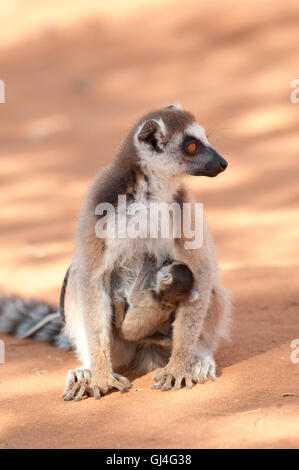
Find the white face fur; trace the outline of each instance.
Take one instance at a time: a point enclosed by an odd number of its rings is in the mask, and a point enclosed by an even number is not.
[[[204,128],[194,121],[194,122],[186,127],[183,132],[175,132],[170,136],[166,126],[161,118],[157,120],[153,120],[157,125],[157,129],[155,135],[159,148],[158,152],[147,142],[140,140],[139,136],[142,130],[148,121],[143,122],[138,128],[134,136],[134,143],[139,155],[141,164],[148,172],[158,172],[161,178],[164,174],[168,178],[172,176],[177,176],[182,175],[188,172],[188,162],[185,161],[182,154],[182,148],[185,136],[198,140],[207,148],[212,148],[206,136]],[[211,159],[210,155],[202,156],[202,163],[205,164]]]
[[[165,177],[169,180],[172,177],[187,174],[198,176],[206,176],[213,177],[225,170],[227,163],[213,148],[209,142],[203,127],[198,124],[191,115],[172,106],[163,112],[154,114],[150,117],[141,122],[136,131],[134,137],[134,144],[138,153],[141,165],[147,173],[155,173],[159,179]]]

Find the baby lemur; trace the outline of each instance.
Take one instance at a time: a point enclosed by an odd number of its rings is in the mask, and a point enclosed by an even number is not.
[[[96,233],[95,226],[104,214],[97,210],[99,203],[105,203],[114,208],[114,215],[105,215],[107,224],[113,226],[116,214],[118,218],[118,227],[135,222],[143,223],[150,217],[151,224],[159,220],[150,212],[152,203],[162,203],[169,206],[175,203],[182,209],[186,203],[192,203],[192,198],[183,181],[184,175],[205,176],[213,177],[225,170],[227,163],[211,146],[202,127],[197,123],[193,115],[177,106],[170,106],[149,113],[142,117],[129,132],[112,163],[97,175],[90,189],[81,213],[77,235],[77,245],[70,269],[65,299],[66,332],[76,349],[83,367],[69,372],[64,393],[64,400],[80,400],[85,393],[99,399],[110,389],[127,390],[131,383],[116,372],[133,366],[144,372],[159,368],[155,373],[156,388],[177,390],[184,385],[191,387],[193,383],[204,381],[215,377],[214,353],[219,343],[219,338],[227,335],[230,312],[230,302],[227,292],[220,283],[213,244],[208,230],[204,222],[202,227],[203,239],[201,246],[194,246],[184,232],[178,236],[178,230],[173,230],[171,235],[154,237],[146,235],[133,238],[127,234],[115,237]],[[177,304],[172,325],[171,347],[141,342],[145,329],[148,338],[159,332],[163,309],[163,281],[159,282],[158,292],[141,292],[138,300],[138,289],[132,290],[148,255],[154,259],[158,270],[168,260],[176,260],[188,267],[193,277],[193,288],[198,296],[184,296]],[[131,313],[129,308],[119,329],[114,326],[114,313],[113,296],[114,289],[123,291],[123,297],[128,300],[132,291],[133,304],[144,308],[143,325],[138,335],[138,320],[140,312]],[[179,214],[174,212],[173,228],[179,228],[182,222]],[[119,196],[126,197],[127,207],[122,206]],[[141,202],[144,210],[136,213],[135,208]],[[147,315],[146,309],[150,312],[155,311],[155,315]],[[137,339],[132,341],[134,334]]]
[[[183,263],[177,261],[164,264],[161,268],[157,270],[156,266],[149,263],[144,264],[129,295],[128,299],[125,299],[119,291],[112,294],[114,309],[115,326],[119,335],[124,339],[130,341],[137,341],[143,344],[157,344],[167,347],[171,347],[171,315],[175,313],[177,307],[180,302],[188,299],[195,300],[199,294],[194,289],[192,290],[194,279],[191,270]]]

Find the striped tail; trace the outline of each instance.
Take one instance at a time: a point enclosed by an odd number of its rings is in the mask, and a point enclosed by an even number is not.
[[[71,349],[70,343],[63,331],[64,325],[56,308],[52,306],[42,302],[34,300],[25,300],[17,296],[0,295],[0,332],[11,334],[20,338],[31,338],[35,340],[47,342],[61,348],[67,349]]]

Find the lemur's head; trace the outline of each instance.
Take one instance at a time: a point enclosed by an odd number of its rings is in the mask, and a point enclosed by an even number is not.
[[[172,105],[160,110],[149,113],[140,120],[134,130],[134,144],[137,150],[141,164],[149,169],[157,170],[174,176],[184,174],[214,177],[227,168],[227,162],[212,147],[208,141],[204,130],[196,121],[193,115],[188,112],[182,110],[179,105]]]

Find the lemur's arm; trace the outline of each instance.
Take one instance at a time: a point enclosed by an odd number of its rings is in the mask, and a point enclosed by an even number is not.
[[[180,303],[176,312],[176,317],[173,324],[172,351],[169,362],[165,368],[157,369],[154,375],[154,379],[157,383],[152,387],[164,390],[170,390],[174,382],[174,390],[181,388],[184,379],[187,388],[192,387],[191,365],[194,355],[195,348],[200,336],[208,309],[210,300],[213,275],[213,271],[206,248],[204,247],[200,250],[186,250],[181,248],[179,255],[182,260],[187,264],[192,271],[194,276],[194,287],[199,294],[195,300],[187,300]]]
[[[78,391],[78,387],[81,387],[78,396],[82,397],[84,386],[88,393],[98,398],[114,387],[122,391],[126,390],[130,385],[128,380],[113,372],[111,362],[111,346],[110,342],[112,325],[112,310],[110,294],[110,280],[111,268],[106,268],[106,251],[105,240],[97,237],[95,231],[96,220],[95,213],[99,192],[109,170],[109,166],[96,179],[89,192],[81,214],[77,235],[76,270],[75,294],[77,299],[79,313],[77,321],[78,325],[75,329],[72,325],[75,321],[70,313],[67,317],[67,329],[74,331],[73,338],[77,351],[80,351],[80,358],[83,363],[81,368],[69,373],[64,396],[66,400],[72,399]]]

